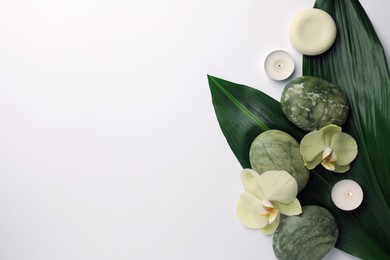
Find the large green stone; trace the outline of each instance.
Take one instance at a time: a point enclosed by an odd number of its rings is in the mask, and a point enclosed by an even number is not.
[[[324,208],[317,206],[305,206],[302,208],[303,212],[301,215],[287,217],[281,222],[276,231],[273,238],[273,247],[276,257],[281,260],[289,260],[293,259],[306,260],[318,260],[323,258],[334,246],[338,237],[338,230],[337,225],[333,216],[329,211]]]
[[[299,144],[291,135],[279,130],[269,130],[262,133],[252,142],[249,154],[252,169],[260,173],[271,170],[284,170],[290,173],[295,179],[298,185],[298,191],[301,191],[306,185],[309,179],[309,170],[304,166],[304,162],[299,149]]]
[[[310,131],[318,129],[330,124],[334,124],[340,126],[344,124],[347,118],[349,109],[347,99],[340,90],[340,89],[333,84],[323,79],[310,76],[306,76],[296,78],[287,83],[282,93],[281,100],[281,104],[283,112],[290,121],[303,130]]]

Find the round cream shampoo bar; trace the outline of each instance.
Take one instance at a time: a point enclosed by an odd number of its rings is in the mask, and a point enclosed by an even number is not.
[[[294,48],[301,53],[306,55],[313,56],[321,54],[328,50],[333,44],[336,38],[337,32],[336,24],[331,16],[326,12],[319,9],[312,8],[303,11],[294,16],[290,24],[289,31],[289,38]]]

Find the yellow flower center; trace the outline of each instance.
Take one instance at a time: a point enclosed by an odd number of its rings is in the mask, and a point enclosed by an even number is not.
[[[270,224],[276,219],[276,218],[278,214],[278,209],[274,207],[272,203],[271,202],[267,200],[263,200],[262,204],[263,206],[266,211],[259,214],[262,216],[263,216],[267,217],[269,225]]]
[[[332,148],[328,147],[323,151],[323,155],[321,164],[327,169],[333,171],[335,170],[335,162],[337,161],[337,157]]]

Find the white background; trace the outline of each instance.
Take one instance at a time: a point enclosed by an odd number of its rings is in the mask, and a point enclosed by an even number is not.
[[[239,193],[243,190],[239,176],[241,168],[228,146],[219,128],[212,106],[206,74],[212,75],[255,87],[277,98],[285,82],[278,83],[268,79],[263,69],[264,58],[272,50],[283,49],[291,53],[297,62],[296,76],[300,75],[301,55],[292,48],[287,37],[288,24],[294,14],[313,5],[313,0],[241,0],[164,0],[129,0],[0,0],[0,260],[107,259],[195,259],[274,259],[271,237],[266,237],[259,231],[247,230],[240,225],[234,214]],[[389,3],[384,0],[361,0],[388,53],[390,49],[390,35],[387,31]],[[334,248],[326,259],[353,259]]]

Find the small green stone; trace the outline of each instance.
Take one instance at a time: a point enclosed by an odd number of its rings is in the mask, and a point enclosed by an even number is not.
[[[298,185],[298,191],[301,191],[306,186],[309,179],[309,170],[304,165],[304,161],[299,149],[299,143],[291,136],[283,131],[275,130],[269,130],[260,134],[253,142],[250,149],[249,156],[252,169],[256,171],[260,174],[266,171],[273,170],[284,170],[290,173],[295,179]]]
[[[280,260],[289,260],[293,259],[306,260],[318,260],[323,258],[334,246],[338,237],[338,231],[337,224],[332,214],[324,208],[317,206],[305,206],[302,208],[303,214],[296,216],[291,216],[287,217],[281,222],[276,231],[273,238],[273,247],[276,257]]]
[[[319,129],[327,125],[332,124],[342,126],[345,122],[347,118],[349,109],[348,103],[346,98],[340,90],[333,84],[320,78],[309,76],[294,78],[286,85],[282,93],[281,100],[282,109],[287,118],[298,127],[304,130],[309,131]]]

